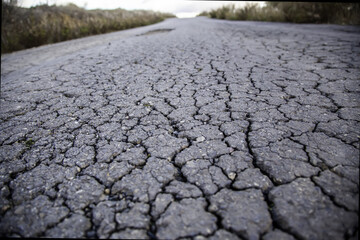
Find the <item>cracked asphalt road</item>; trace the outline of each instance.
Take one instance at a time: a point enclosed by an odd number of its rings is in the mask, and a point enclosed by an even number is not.
[[[221,21],[201,17],[193,19],[170,19],[155,25],[55,44],[5,55],[1,57],[0,164],[0,232],[3,237],[59,237],[172,239],[357,239],[359,208],[360,28],[347,26]]]

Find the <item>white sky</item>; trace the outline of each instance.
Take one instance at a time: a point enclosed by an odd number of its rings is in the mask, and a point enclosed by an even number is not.
[[[37,5],[46,3],[50,5],[56,4],[57,5],[62,5],[71,2],[75,4],[80,7],[83,7],[87,9],[112,9],[121,8],[129,10],[140,9],[149,10],[172,13],[180,18],[187,17],[194,17],[198,14],[203,11],[207,11],[218,8],[224,5],[233,4],[238,7],[246,5],[247,1],[200,1],[178,0],[18,0],[20,7],[29,7]],[[257,2],[260,4],[264,4],[264,2]],[[252,1],[252,3],[257,3],[253,1]]]

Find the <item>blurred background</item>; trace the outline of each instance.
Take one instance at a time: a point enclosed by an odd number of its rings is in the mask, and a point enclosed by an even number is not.
[[[208,1],[165,0],[64,0],[2,0],[1,45],[1,54],[38,46],[87,36],[132,28],[156,23],[172,17],[184,18],[200,16],[206,16],[212,18],[232,20],[253,21],[289,22],[296,23],[339,24],[360,25],[360,3],[318,2],[284,2]]]
[[[180,0],[100,0],[102,1],[96,0],[18,0],[19,6],[26,7],[32,7],[38,5],[44,4],[51,5],[65,5],[69,3],[73,3],[80,7],[87,9],[85,10],[98,9],[112,9],[121,8],[127,10],[138,10],[138,9],[172,13],[179,18],[196,17],[199,13],[213,9],[221,7],[225,4],[233,4],[237,7],[241,7],[246,5],[249,1],[202,1]],[[266,2],[253,2],[262,5]]]

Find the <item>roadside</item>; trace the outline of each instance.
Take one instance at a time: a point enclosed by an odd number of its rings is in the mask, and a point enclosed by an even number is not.
[[[261,6],[255,3],[247,4],[245,7],[237,8],[233,5],[224,5],[223,7],[209,11],[205,11],[199,14],[199,16],[207,16],[212,18],[232,20],[253,21],[281,22],[298,23],[318,23],[349,25],[360,25],[360,3],[318,2],[266,2],[265,6]]]
[[[69,4],[65,6],[58,6],[54,5],[50,6],[45,4],[30,8],[25,8],[19,7],[14,4],[8,3],[3,0],[2,2],[1,54],[7,53],[43,45],[53,43],[94,35],[133,28],[153,24],[162,21],[167,18],[174,18],[173,14],[141,10],[128,11],[123,9],[107,10],[86,10],[73,4]]]

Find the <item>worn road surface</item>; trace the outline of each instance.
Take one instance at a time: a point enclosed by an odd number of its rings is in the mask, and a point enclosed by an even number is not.
[[[334,25],[304,25],[213,20],[202,17],[191,19],[171,19],[155,25],[55,44],[1,56],[0,165],[0,235],[10,237],[65,237],[155,239],[281,239],[357,239],[359,210],[360,62],[360,28]]]

